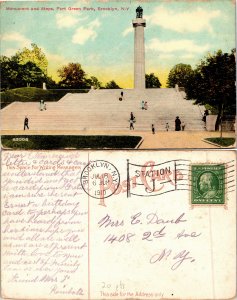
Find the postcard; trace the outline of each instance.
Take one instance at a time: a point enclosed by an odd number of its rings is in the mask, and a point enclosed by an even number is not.
[[[0,30],[1,90],[0,130],[1,138],[1,295],[2,299],[27,300],[119,300],[132,299],[143,300],[178,299],[182,300],[229,299],[236,297],[236,152],[235,148],[236,112],[236,99],[235,0],[162,0],[158,1],[94,0],[50,1],[0,1],[1,26]]]
[[[187,151],[83,151],[4,151],[2,157],[1,246],[1,287],[2,297],[8,299],[116,299],[229,299],[235,296],[236,288],[236,152],[231,150]]]
[[[81,0],[79,1],[2,1],[0,13],[1,17],[1,130],[3,147],[9,149],[47,150],[55,149],[158,149],[235,147],[236,115],[236,99],[235,0],[175,0],[143,1]]]

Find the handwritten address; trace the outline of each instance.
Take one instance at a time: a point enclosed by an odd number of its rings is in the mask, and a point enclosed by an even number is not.
[[[180,227],[179,225],[189,223],[184,212],[169,219],[159,216],[158,212],[152,212],[145,215],[141,212],[138,212],[130,217],[130,220],[126,220],[122,219],[118,220],[114,219],[107,213],[103,218],[99,220],[98,225],[99,229],[107,228],[113,231],[113,233],[109,233],[102,242],[111,244],[122,243],[131,243],[138,238],[140,241],[153,242],[159,239],[166,239],[164,238],[173,239],[197,239],[201,234],[201,232],[191,231],[188,229],[188,225]],[[147,259],[150,264],[156,264],[163,260],[168,262],[172,271],[176,270],[185,262],[189,262],[193,263],[196,259],[192,256],[189,250],[185,249],[178,251],[175,244],[175,250],[168,248],[160,249],[149,258]],[[145,229],[138,235],[133,229],[134,226],[141,226]],[[116,233],[114,229],[119,227],[125,227],[125,232],[121,234]],[[176,226],[177,228],[173,237],[170,233],[170,226]],[[152,229],[149,228],[152,224]],[[130,231],[127,230],[129,226]]]
[[[88,163],[88,157],[78,152],[11,152],[6,151],[3,156],[2,163],[2,204],[1,202],[2,266],[4,273],[4,290],[18,290],[27,291],[27,297],[31,298],[68,299],[88,299],[90,291],[91,269],[93,270],[92,262],[97,264],[98,253],[102,254],[105,249],[113,256],[115,248],[123,247],[124,253],[124,261],[128,260],[128,256],[137,246],[149,250],[142,256],[142,264],[151,269],[169,270],[173,273],[196,264],[198,260],[197,254],[190,245],[194,242],[199,240],[203,233],[192,225],[188,213],[183,211],[165,213],[157,207],[142,209],[142,205],[135,209],[130,205],[125,214],[123,209],[119,212],[98,204],[96,199],[89,200],[90,194],[86,195],[81,184],[81,178],[83,170]],[[97,284],[96,297],[118,298],[137,297],[144,299],[163,297],[163,290],[152,290],[141,288],[133,290],[128,284],[122,273],[117,281],[106,282],[107,279],[93,273],[93,284]],[[127,196],[123,193],[118,192],[113,199],[119,201]],[[96,170],[94,178],[88,177],[88,182],[92,182],[98,175]],[[191,243],[183,243],[183,241],[191,241]],[[94,216],[90,219],[90,212]]]

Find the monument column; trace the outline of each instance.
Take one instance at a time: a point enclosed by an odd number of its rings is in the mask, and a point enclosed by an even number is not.
[[[145,89],[145,55],[144,34],[144,27],[146,26],[146,22],[143,18],[143,9],[139,6],[136,10],[136,18],[133,22],[134,32],[134,88],[137,89]]]

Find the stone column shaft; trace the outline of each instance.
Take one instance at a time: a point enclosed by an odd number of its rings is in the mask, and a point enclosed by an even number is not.
[[[134,88],[137,89],[145,89],[145,55],[144,34],[144,28],[146,25],[145,20],[141,18],[136,18],[138,19],[133,20],[134,34]]]

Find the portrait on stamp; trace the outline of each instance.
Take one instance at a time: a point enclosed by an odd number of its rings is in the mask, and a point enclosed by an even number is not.
[[[206,172],[201,175],[199,179],[199,192],[202,193],[204,199],[205,198],[212,198],[217,194],[219,187],[218,179],[216,175],[215,174],[210,172]]]

